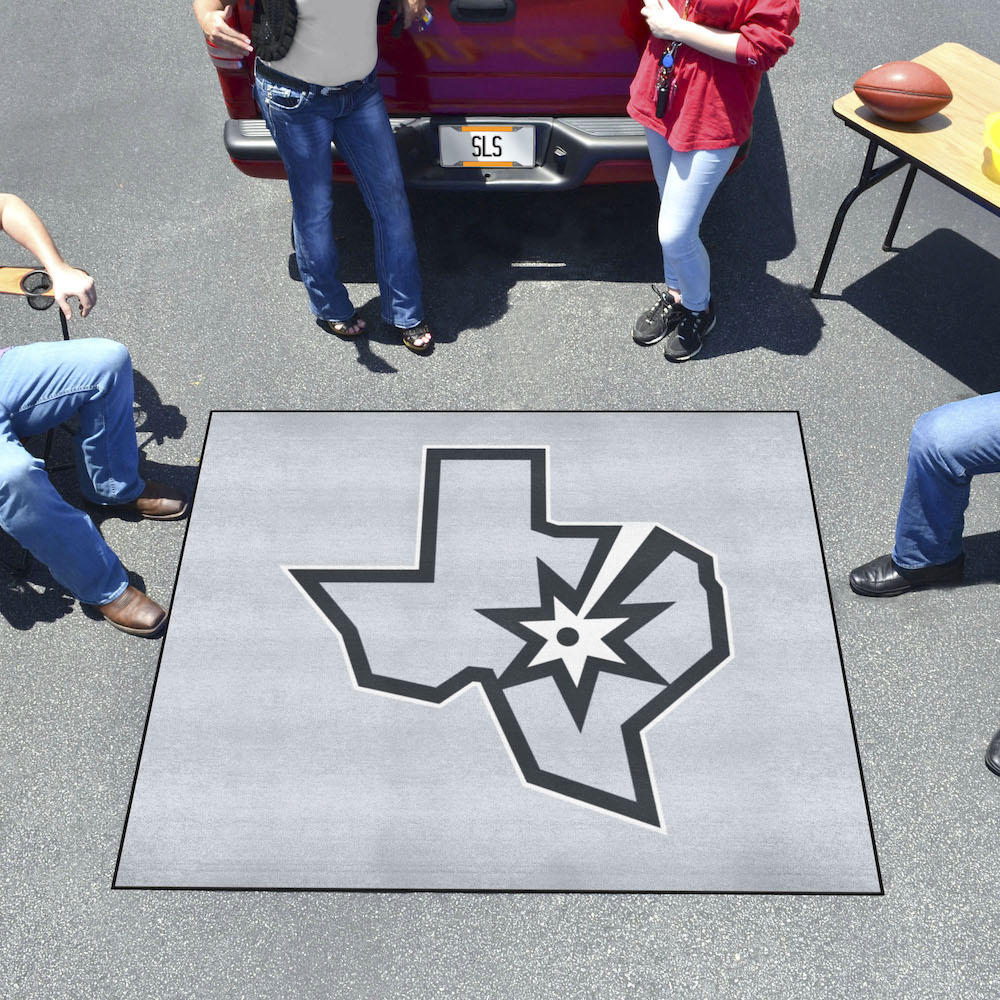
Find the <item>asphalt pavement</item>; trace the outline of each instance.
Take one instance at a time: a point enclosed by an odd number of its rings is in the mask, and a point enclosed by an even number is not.
[[[211,409],[795,409],[801,413],[885,891],[884,897],[415,895],[149,892],[112,891],[110,884],[161,644],[130,638],[95,620],[37,568],[25,585],[0,571],[0,997],[331,997],[981,997],[995,994],[1000,964],[988,935],[1000,913],[996,843],[1000,782],[983,767],[982,751],[1000,721],[996,692],[1000,590],[1000,476],[976,482],[967,522],[968,585],[873,602],[848,591],[847,571],[890,548],[910,426],[923,410],[999,387],[996,318],[1000,309],[1000,231],[996,218],[925,176],[918,178],[892,254],[880,250],[901,176],[863,195],[848,218],[822,301],[808,294],[835,209],[861,171],[865,142],[834,119],[829,106],[867,68],[954,40],[1000,61],[993,8],[966,0],[948,4],[819,0],[806,6],[796,45],[762,92],[752,157],[718,192],[702,231],[712,255],[719,324],[700,358],[679,366],[633,344],[628,332],[659,274],[652,186],[529,195],[415,193],[411,198],[438,350],[418,358],[382,330],[356,345],[325,335],[309,317],[302,285],[290,279],[287,187],[238,174],[222,150],[223,100],[188,5],[58,4],[42,13],[1,0],[0,188],[21,195],[42,215],[67,259],[97,276],[99,306],[73,333],[122,340],[136,361],[140,440],[148,476],[192,487]],[[153,596],[169,603],[185,526],[104,518],[103,534]],[[376,298],[369,227],[356,192],[345,189],[336,209],[345,274],[360,307]],[[0,344],[59,336],[55,316],[0,302]],[[31,261],[9,241],[0,254],[5,264]],[[77,495],[71,479],[56,477],[70,499]]]

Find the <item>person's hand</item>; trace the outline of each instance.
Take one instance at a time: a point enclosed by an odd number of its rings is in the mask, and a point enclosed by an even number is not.
[[[647,0],[640,13],[646,20],[650,31],[653,36],[668,41],[680,40],[680,36],[684,29],[685,21],[675,9],[670,5],[669,0]]]
[[[97,300],[94,280],[85,271],[65,265],[49,270],[53,285],[53,296],[67,319],[72,318],[72,310],[68,299],[78,298],[81,317],[86,317],[95,306]]]
[[[426,0],[397,0],[397,9],[399,14],[403,19],[403,23],[404,29],[409,29],[413,23],[423,16],[427,6]]]
[[[232,9],[232,4],[221,10],[214,10],[198,17],[199,24],[209,42],[227,55],[233,55],[241,58],[249,54],[252,48],[250,39],[227,23],[227,19]]]

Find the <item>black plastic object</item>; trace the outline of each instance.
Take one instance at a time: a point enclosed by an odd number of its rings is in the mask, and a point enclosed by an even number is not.
[[[458,21],[473,23],[497,23],[512,20],[516,13],[516,0],[451,0],[450,9],[453,18]]]
[[[28,305],[32,308],[40,311],[50,308],[55,302],[54,297],[44,294],[52,290],[53,284],[50,276],[45,270],[34,270],[25,275],[20,282],[21,290],[26,294]]]
[[[295,0],[256,0],[252,22],[251,39],[257,56],[266,62],[273,62],[284,57],[291,47],[296,31],[298,16],[298,8]]]

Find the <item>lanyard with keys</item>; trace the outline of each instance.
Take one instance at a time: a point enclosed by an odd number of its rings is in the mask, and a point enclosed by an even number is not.
[[[675,40],[669,43],[660,61],[660,65],[657,75],[655,88],[656,94],[656,118],[662,118],[665,114],[670,92],[670,82],[675,63],[677,50],[680,46],[679,42]],[[691,0],[685,0],[682,17],[686,18],[689,10]]]

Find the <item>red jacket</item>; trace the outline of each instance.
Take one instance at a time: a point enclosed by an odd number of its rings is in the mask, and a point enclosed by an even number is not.
[[[666,113],[662,119],[655,118],[655,86],[661,58],[669,42],[651,36],[631,86],[627,113],[634,119],[665,136],[674,150],[719,149],[743,143],[750,136],[753,109],[762,77],[793,44],[792,34],[800,19],[800,0],[690,0],[687,19],[701,24],[742,34],[736,49],[737,63],[731,64],[681,44],[677,50]],[[686,0],[669,0],[673,7],[683,14]]]

